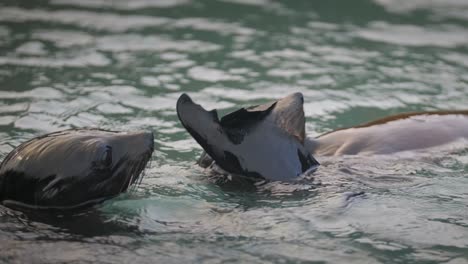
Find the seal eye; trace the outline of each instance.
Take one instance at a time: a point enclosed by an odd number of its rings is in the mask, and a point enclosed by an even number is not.
[[[108,146],[106,146],[105,152],[103,154],[101,160],[102,164],[108,167],[112,164],[112,147]]]

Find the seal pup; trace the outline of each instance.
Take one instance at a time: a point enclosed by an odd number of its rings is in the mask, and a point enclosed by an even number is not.
[[[73,209],[80,208],[97,203],[126,191],[129,186],[136,181],[152,155],[154,144],[153,134],[146,132],[118,132],[93,129],[72,129],[53,133],[37,137],[21,144],[9,153],[0,165],[0,202],[4,205],[9,207],[31,209]]]
[[[305,124],[303,108],[303,96],[299,93],[295,93],[277,101],[247,108],[243,108],[228,114],[219,119],[216,110],[207,111],[199,105],[194,103],[188,95],[182,93],[177,102],[177,112],[179,119],[184,127],[189,133],[202,147],[218,166],[229,173],[255,178],[262,178],[274,181],[285,181],[293,179],[304,173],[314,171],[320,164],[308,153],[303,144],[305,136]]]

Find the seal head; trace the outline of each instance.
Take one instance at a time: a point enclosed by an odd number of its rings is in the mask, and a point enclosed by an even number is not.
[[[230,173],[272,180],[288,181],[293,179],[305,172],[314,170],[320,165],[305,149],[303,145],[305,134],[305,122],[303,108],[303,96],[299,93],[295,93],[277,101],[247,108],[243,108],[228,114],[219,120],[216,110],[208,111],[199,105],[194,103],[188,95],[182,94],[177,103],[177,113],[182,124],[192,136],[214,160],[222,169]]]
[[[35,138],[22,144],[9,153],[0,166],[0,200],[4,205],[12,207],[25,207],[35,209],[71,209],[93,204],[117,195],[125,190],[136,181],[150,158],[154,148],[153,133],[141,132],[126,133],[91,129],[72,129],[49,134]]]

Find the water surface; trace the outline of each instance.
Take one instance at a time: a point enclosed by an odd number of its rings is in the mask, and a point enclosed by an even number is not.
[[[50,217],[42,214],[24,214],[0,207],[0,263],[59,263],[76,261],[94,263],[219,263],[223,262],[266,263],[468,263],[468,150],[466,142],[458,142],[440,149],[382,157],[317,158],[322,164],[313,181],[299,184],[271,183],[260,185],[257,190],[238,188],[214,182],[193,163],[202,150],[178,123],[174,103],[183,91],[207,108],[218,108],[222,114],[242,106],[266,102],[300,90],[305,95],[306,129],[310,136],[400,112],[445,109],[466,109],[468,100],[468,2],[462,0],[414,1],[394,0],[315,1],[232,0],[214,1],[168,0],[160,1],[140,0],[74,0],[22,1],[4,0],[0,5],[0,157],[4,156],[21,142],[43,133],[74,127],[98,127],[110,129],[155,131],[156,147],[152,162],[140,187],[79,215]]]

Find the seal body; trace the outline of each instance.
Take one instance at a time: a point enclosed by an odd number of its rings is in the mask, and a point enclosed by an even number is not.
[[[329,156],[348,155],[368,155],[389,154],[406,151],[430,148],[446,144],[462,139],[468,139],[468,111],[442,111],[438,112],[429,112],[407,113],[388,117],[351,128],[343,129],[324,134],[316,138],[306,138],[305,143],[306,147],[312,154]]]
[[[364,124],[323,134],[316,138],[305,137],[305,123],[302,94],[294,93],[274,102],[258,106],[243,108],[227,115],[219,120],[215,110],[209,112],[194,104],[188,96],[182,95],[178,102],[177,110],[182,124],[205,150],[198,162],[200,166],[217,171],[221,169],[231,173],[237,173],[247,175],[252,171],[266,179],[275,180],[293,180],[301,171],[298,164],[294,159],[300,160],[304,157],[309,157],[311,167],[317,168],[318,163],[312,156],[366,155],[391,154],[403,151],[418,150],[447,144],[459,140],[468,139],[468,111],[448,111],[405,113],[384,118]],[[297,149],[301,155],[295,154]]]
[[[204,157],[209,162],[212,158],[220,168],[231,174],[238,174],[250,177],[284,181],[293,179],[307,171],[314,170],[320,165],[307,151],[304,147],[303,142],[305,135],[304,129],[305,125],[302,94],[296,93],[288,96],[280,100],[262,105],[247,108],[243,108],[228,114],[219,120],[216,111],[208,111],[193,102],[187,94],[182,94],[177,103],[177,113],[182,124],[197,142],[201,145],[208,155]]]
[[[4,205],[12,207],[23,207],[35,209],[71,209],[93,204],[117,195],[125,190],[136,181],[150,158],[154,147],[153,134],[144,132],[125,133],[92,129],[72,129],[49,134],[38,137],[23,143],[8,154],[0,165],[0,200]]]

